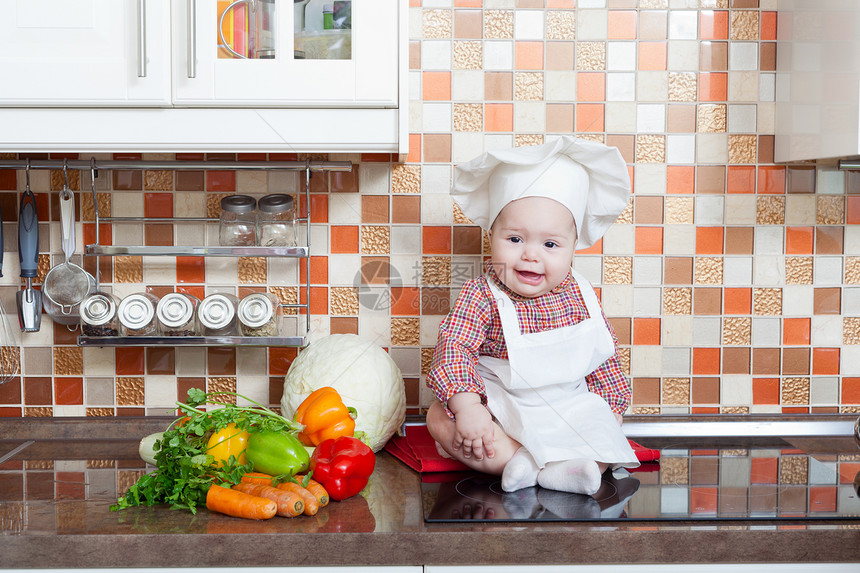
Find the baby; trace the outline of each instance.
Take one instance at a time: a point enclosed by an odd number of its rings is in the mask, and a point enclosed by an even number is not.
[[[484,275],[467,282],[442,325],[427,382],[438,398],[427,413],[427,426],[441,451],[480,471],[502,476],[502,489],[509,491],[535,486],[590,495],[599,489],[604,470],[640,465],[621,428],[621,417],[630,400],[630,386],[618,364],[616,342],[591,285],[571,268],[574,250],[588,247],[599,239],[626,206],[630,191],[626,165],[616,149],[567,136],[545,145],[490,152],[457,169],[452,195],[470,220],[488,230],[491,252]]]

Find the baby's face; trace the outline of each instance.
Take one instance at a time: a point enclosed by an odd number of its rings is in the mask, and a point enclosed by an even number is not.
[[[506,286],[521,296],[532,298],[548,293],[562,282],[570,270],[577,236],[573,217],[569,210],[557,201],[543,197],[528,197],[511,202],[502,209],[489,232],[491,244],[491,260],[496,273]]]

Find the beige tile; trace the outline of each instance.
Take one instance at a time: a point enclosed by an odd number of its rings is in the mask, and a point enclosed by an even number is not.
[[[391,188],[392,193],[410,193],[417,194],[421,192],[421,166],[410,164],[394,164],[391,170]]]
[[[838,195],[834,196],[817,196],[817,223],[821,225],[833,225],[844,224],[845,220],[845,204],[843,196]]]
[[[689,72],[670,72],[668,76],[668,95],[669,101],[676,102],[697,102],[697,77],[695,73]]]
[[[434,348],[421,348],[421,374],[425,375],[429,373],[432,363],[434,352]]]
[[[173,171],[163,170],[144,170],[144,190],[149,191],[169,191],[173,190],[174,186]]]
[[[513,11],[507,10],[484,10],[484,39],[512,39],[514,28],[514,15]]]
[[[563,11],[547,11],[545,25],[545,39],[550,40],[571,40],[575,39],[575,12],[571,10]]]
[[[472,224],[472,221],[465,216],[457,203],[453,201],[453,223],[458,224]]]
[[[221,377],[207,377],[207,392],[230,392],[235,393],[237,388],[236,383],[236,377],[232,376],[225,376]],[[227,395],[223,397],[223,402],[236,404],[236,397],[234,396]]]
[[[444,9],[429,9],[423,11],[422,15],[423,31],[423,37],[426,39],[442,39],[451,38],[452,34],[452,11]]]
[[[64,170],[50,170],[50,182],[51,190],[57,191],[62,189],[68,179],[68,188],[73,191],[80,191],[81,187],[80,182],[80,171],[76,169],[67,169],[64,176]]]
[[[747,317],[726,317],[723,321],[723,328],[722,337],[724,345],[740,345],[742,346],[751,344],[751,318]]]
[[[240,284],[266,284],[268,276],[268,260],[264,257],[238,257],[238,279]]]
[[[860,317],[843,317],[843,344],[850,345],[860,345]]]
[[[575,135],[580,139],[588,141],[592,141],[598,143],[605,143],[605,135],[601,133],[579,133]]]
[[[756,163],[757,157],[757,137],[754,135],[729,135],[728,147],[729,157],[729,163],[734,164],[752,164]]]
[[[117,473],[117,492],[125,492],[133,485],[146,473],[146,470],[119,470]]]
[[[661,383],[662,388],[661,395],[661,403],[665,405],[689,405],[690,401],[690,378],[662,378]]]
[[[330,289],[330,307],[332,315],[341,316],[354,316],[359,314],[359,302],[358,289],[355,287],[338,287],[332,286]]]
[[[637,415],[656,415],[660,414],[660,407],[657,406],[653,407],[637,407],[633,406],[631,410],[632,414]]]
[[[720,407],[720,414],[739,415],[744,415],[749,414],[749,407],[737,406],[730,407]]]
[[[640,0],[639,5],[639,9],[668,9],[668,0]]]
[[[785,218],[785,198],[780,196],[761,196],[757,198],[757,207],[756,220],[758,224],[773,224],[780,225],[784,224]]]
[[[37,256],[37,275],[35,282],[40,284],[44,283],[45,277],[52,266],[51,259],[51,254],[42,253]]]
[[[813,257],[786,257],[785,262],[785,280],[786,284],[806,284],[808,285],[813,283]]]
[[[606,66],[606,42],[578,42],[576,45],[576,69],[582,71],[596,71],[605,70]]]
[[[53,351],[54,357],[54,374],[60,376],[83,376],[83,348],[79,347],[56,346]]]
[[[95,221],[95,211],[93,205],[92,193],[81,193],[81,221]],[[96,193],[96,199],[98,203],[99,217],[102,218],[111,216],[111,193]]]
[[[219,218],[221,213],[221,201],[224,197],[234,194],[232,193],[206,193],[206,218]]]
[[[659,135],[639,135],[636,139],[636,163],[665,163],[665,136]]]
[[[116,404],[119,406],[144,406],[144,377],[117,377],[115,393],[116,397]]]
[[[298,294],[298,287],[294,286],[269,286],[268,291],[277,296],[281,304],[298,304],[299,299]],[[282,313],[286,315],[294,315],[298,314],[298,309],[294,308],[282,308]]]
[[[695,284],[716,285],[722,284],[723,280],[723,259],[720,257],[697,257],[695,260]]]
[[[514,97],[516,101],[542,101],[544,94],[544,80],[543,73],[539,72],[517,72],[515,75]]]
[[[759,10],[731,10],[730,39],[735,40],[759,40]]]
[[[665,224],[694,224],[694,199],[691,197],[667,197],[665,203]]]
[[[632,196],[628,202],[627,206],[625,208],[615,221],[615,224],[633,224],[634,220],[634,201]]]
[[[660,459],[660,483],[664,485],[685,485],[689,483],[689,458],[677,456],[667,456]]]
[[[86,408],[85,413],[86,417],[110,417],[114,415],[114,408],[109,408],[104,407],[100,408]]]
[[[360,251],[363,254],[390,254],[390,227],[386,226],[376,226],[366,225],[361,227],[360,242],[361,240]]]
[[[697,131],[700,133],[722,133],[726,131],[727,112],[727,108],[726,104],[700,104],[697,108]]]
[[[615,257],[609,256],[603,259],[604,272],[603,273],[605,284],[632,284],[633,261],[633,257]]]
[[[136,256],[123,256],[114,256],[114,281],[118,283],[143,283],[143,261],[142,257]]]
[[[781,386],[781,399],[783,404],[796,405],[808,405],[810,393],[810,382],[809,378],[803,377],[791,377],[782,379]]]
[[[429,256],[422,258],[422,285],[447,286],[451,284],[451,257],[446,257]]]
[[[53,407],[24,407],[24,417],[53,417]],[[36,468],[39,469],[51,469],[49,468]]]
[[[483,60],[482,45],[481,41],[455,41],[453,47],[453,69],[458,70],[478,70],[482,69]]]
[[[515,134],[515,147],[531,146],[536,145],[540,145],[544,143],[544,138],[543,134]]]
[[[848,284],[860,284],[860,257],[847,257],[845,261],[844,282]]]
[[[779,467],[779,483],[793,485],[806,485],[809,480],[809,458],[804,455],[785,455],[780,456]]]
[[[417,346],[420,344],[419,340],[420,318],[404,317],[396,317],[391,319],[391,343],[395,346]]]
[[[782,314],[782,288],[755,288],[753,292],[753,314],[759,316],[764,316],[768,315],[777,316]]]
[[[692,314],[692,288],[688,287],[667,287],[663,289],[663,311],[665,314],[678,315],[688,315]]]
[[[628,346],[624,348],[619,348],[617,354],[617,359],[622,371],[626,376],[630,377],[631,361],[631,350]]]

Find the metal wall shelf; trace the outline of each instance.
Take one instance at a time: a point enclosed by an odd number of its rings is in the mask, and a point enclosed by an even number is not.
[[[208,257],[212,256],[221,257],[267,257],[274,256],[281,257],[304,258],[310,256],[310,250],[308,246],[288,247],[256,247],[196,246],[140,246],[100,245],[93,244],[85,246],[85,255],[94,256],[116,256],[121,255],[138,256],[201,256]]]
[[[265,337],[231,336],[136,336],[114,337],[92,337],[83,335],[78,337],[78,346],[110,347],[135,346],[192,346],[197,347],[222,346],[288,347],[304,347],[307,343],[307,336]]]

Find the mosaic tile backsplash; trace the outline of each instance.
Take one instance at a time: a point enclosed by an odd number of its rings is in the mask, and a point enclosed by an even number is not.
[[[356,332],[385,346],[404,373],[410,410],[418,413],[431,399],[423,383],[440,323],[462,283],[477,273],[487,246],[483,233],[462,215],[448,196],[453,166],[487,149],[536,144],[568,132],[618,147],[628,164],[635,191],[629,206],[599,244],[576,255],[574,265],[596,285],[619,339],[622,362],[633,384],[632,414],[860,412],[860,220],[860,175],[823,164],[776,165],[773,160],[777,0],[409,0],[409,155],[333,155],[313,158],[353,161],[354,172],[313,175],[310,192],[311,249],[309,302],[313,335]],[[121,416],[162,414],[192,386],[231,389],[273,406],[279,403],[284,375],[298,350],[290,348],[83,348],[76,345],[76,334],[44,317],[41,332],[23,335],[22,377],[0,387],[0,414],[8,416]],[[99,213],[119,217],[217,217],[220,198],[227,194],[302,193],[303,179],[286,171],[104,171],[96,181]],[[224,290],[240,294],[266,289],[293,303],[304,297],[305,266],[274,259],[100,257],[100,281],[116,293],[186,291],[198,296]],[[103,223],[99,240],[116,244],[214,244],[212,223]],[[31,179],[41,214],[40,276],[61,259],[57,191],[63,185],[62,172],[33,171]],[[6,266],[0,296],[13,321],[17,271],[15,220],[24,172],[0,169],[0,204],[4,220]],[[78,191],[79,247],[95,241],[89,172],[72,172],[71,186]],[[194,154],[96,155],[96,159],[202,159]],[[292,160],[296,155],[220,155],[204,159]],[[94,272],[96,259],[86,256],[83,264]]]

